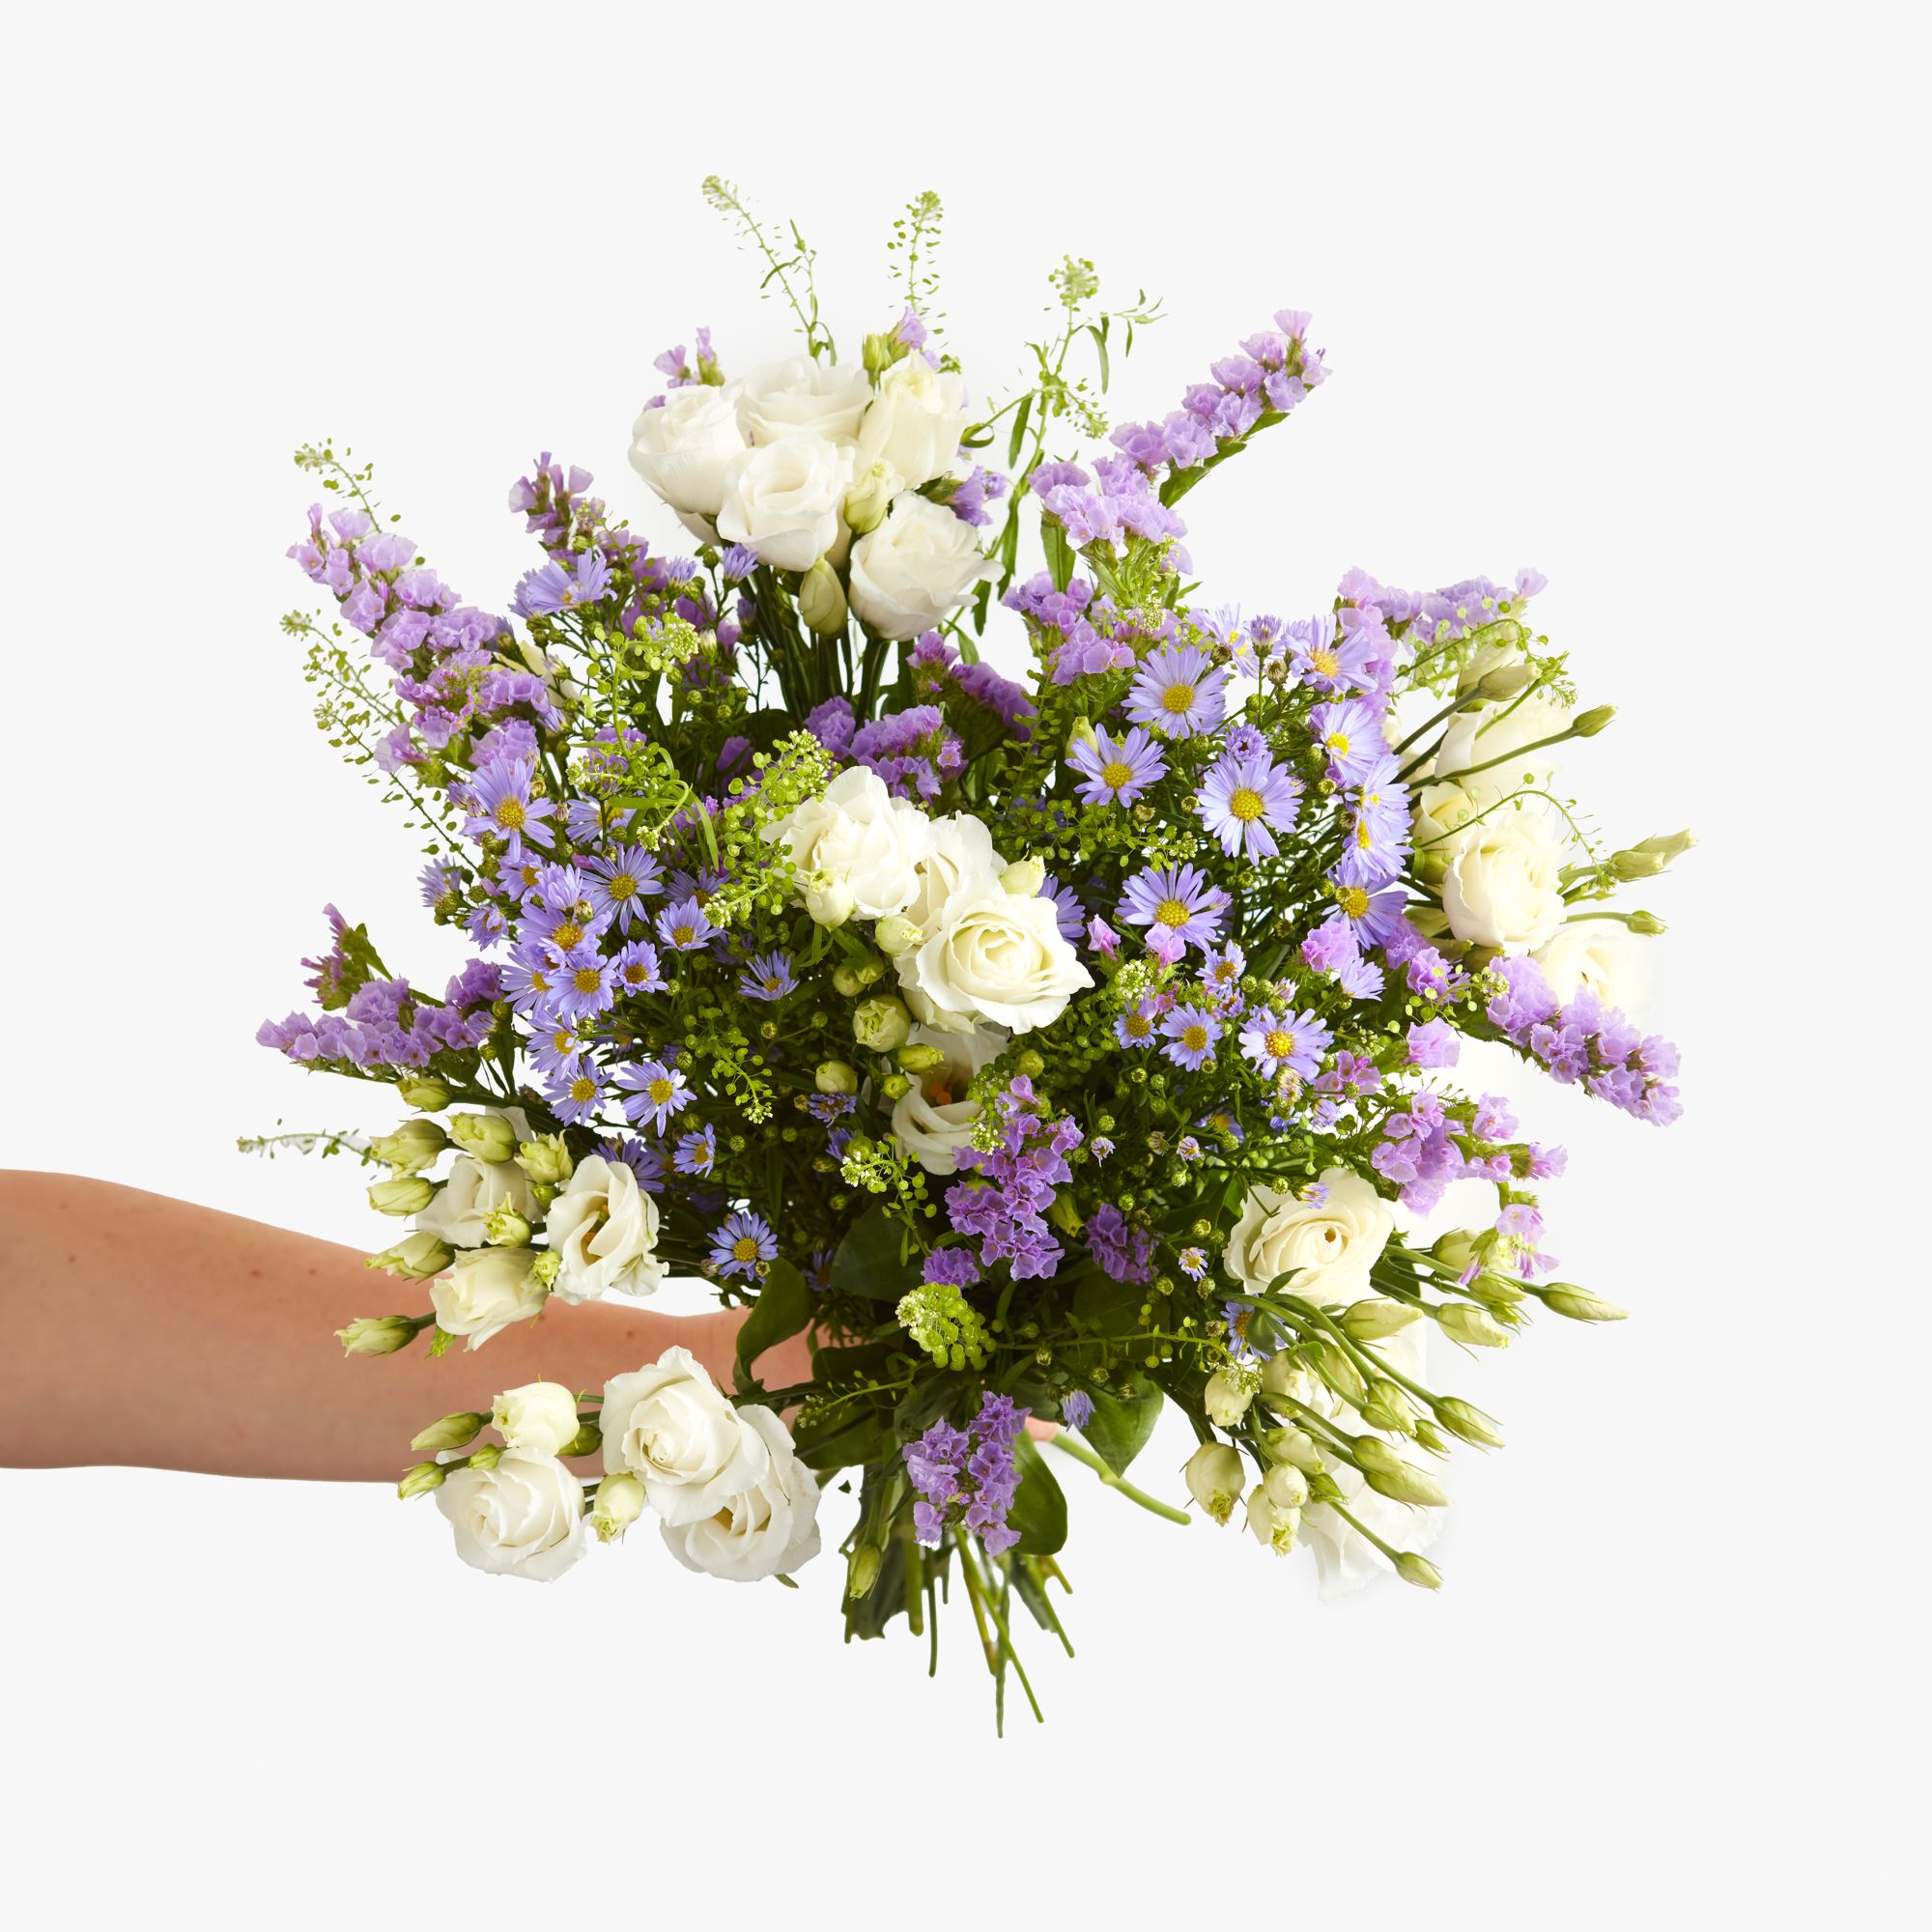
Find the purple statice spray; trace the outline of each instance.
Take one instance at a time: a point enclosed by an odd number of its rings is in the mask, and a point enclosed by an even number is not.
[[[941,1419],[900,1452],[919,1498],[914,1507],[916,1535],[923,1546],[937,1548],[947,1526],[960,1526],[978,1536],[988,1555],[998,1555],[1019,1542],[1018,1534],[1007,1521],[1020,1480],[1012,1447],[1024,1429],[1031,1410],[1014,1406],[1010,1398],[988,1390],[983,1393],[980,1409],[965,1432]]]

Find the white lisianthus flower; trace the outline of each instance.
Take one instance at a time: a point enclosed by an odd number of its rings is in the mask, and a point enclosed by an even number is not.
[[[1244,1465],[1238,1451],[1226,1444],[1212,1440],[1197,1448],[1182,1470],[1190,1494],[1217,1524],[1225,1526],[1230,1519],[1235,1501],[1239,1499],[1244,1479]]]
[[[548,1291],[532,1274],[536,1249],[486,1247],[458,1253],[450,1271],[430,1283],[430,1293],[439,1326],[450,1334],[464,1337],[472,1350],[508,1326],[541,1314]]]
[[[823,363],[802,354],[755,371],[739,385],[737,419],[746,440],[757,445],[803,434],[815,435],[835,443],[853,442],[871,399],[870,386],[863,367]]]
[[[977,582],[998,571],[980,550],[974,529],[949,509],[914,493],[896,497],[884,522],[853,545],[850,562],[849,605],[867,626],[880,637],[903,641],[932,628],[964,600]]]
[[[649,1501],[667,1524],[681,1525],[714,1514],[764,1479],[770,1467],[770,1445],[719,1391],[687,1350],[673,1346],[654,1364],[607,1382],[601,1419],[606,1472],[629,1471],[642,1479]]]
[[[1548,747],[1520,761],[1491,762],[1562,731],[1571,723],[1573,708],[1545,691],[1524,697],[1454,714],[1434,761],[1433,772],[1461,785],[1480,806],[1492,803],[1520,789],[1525,782],[1547,790],[1556,767]],[[1491,766],[1468,780],[1457,780],[1455,774],[1482,764]]]
[[[671,390],[661,404],[641,412],[634,426],[630,454],[631,466],[652,490],[675,511],[693,533],[710,541],[718,534],[712,523],[723,502],[726,467],[746,446],[738,422],[736,386],[694,384]]]
[[[624,1162],[594,1154],[578,1163],[567,1184],[549,1206],[547,1227],[549,1244],[561,1260],[554,1290],[567,1304],[601,1298],[610,1290],[639,1295],[654,1293],[666,1279],[666,1269],[655,1254],[660,1216],[654,1200],[639,1186],[634,1171]]]
[[[815,1514],[819,1497],[816,1480],[795,1454],[789,1434],[778,1414],[763,1406],[750,1406],[739,1412],[748,1429],[761,1440],[769,1457],[765,1474],[712,1513],[683,1523],[665,1522],[660,1533],[673,1555],[689,1569],[732,1580],[749,1581],[793,1572],[818,1553],[820,1542]]]
[[[946,1033],[919,1026],[909,1035],[909,1043],[936,1047],[946,1056],[940,1064],[916,1076],[913,1088],[894,1104],[891,1129],[896,1145],[933,1175],[950,1176],[957,1171],[956,1151],[970,1142],[973,1126],[983,1110],[965,1095],[975,1074],[1006,1048],[1009,1037],[1001,1028],[977,1027],[968,1034]]]
[[[726,464],[716,524],[720,539],[748,546],[770,567],[803,573],[840,545],[843,534],[839,512],[853,475],[852,448],[805,432],[753,448],[743,448]]]
[[[866,463],[883,459],[904,477],[908,488],[913,490],[952,468],[966,424],[963,379],[956,373],[936,371],[918,355],[910,355],[889,367],[880,377],[877,394],[859,428],[858,439]]]
[[[1261,1184],[1251,1189],[1223,1251],[1223,1271],[1252,1293],[1264,1292],[1277,1277],[1291,1273],[1293,1292],[1321,1302],[1352,1300],[1369,1293],[1370,1271],[1394,1229],[1394,1214],[1367,1180],[1349,1169],[1333,1168],[1324,1172],[1308,1199]]]
[[[458,1155],[446,1183],[415,1219],[416,1230],[429,1232],[455,1248],[481,1247],[487,1242],[487,1217],[499,1207],[507,1207],[530,1221],[542,1219],[536,1208],[526,1174],[516,1161],[482,1162],[469,1155]]]
[[[793,864],[809,890],[831,895],[823,909],[839,917],[819,919],[822,923],[837,923],[853,912],[871,920],[906,910],[919,888],[918,867],[931,845],[930,820],[910,801],[895,798],[877,774],[857,765],[839,774],[821,794],[762,830],[763,838],[787,839]],[[849,902],[833,891],[838,887],[849,893]]]
[[[581,1431],[574,1390],[554,1382],[539,1381],[498,1394],[493,1406],[492,1420],[509,1449],[543,1456],[556,1456]]]
[[[505,1452],[492,1468],[466,1467],[450,1474],[435,1492],[439,1507],[452,1524],[458,1555],[471,1566],[490,1573],[551,1580],[574,1564],[584,1549],[583,1489],[577,1477],[553,1456],[513,1449]]]
[[[1563,923],[1566,910],[1559,881],[1567,848],[1545,813],[1510,808],[1494,812],[1458,837],[1440,883],[1443,909],[1455,938],[1513,954],[1533,952],[1552,939]]]
[[[977,894],[998,883],[1005,864],[994,847],[991,833],[983,821],[969,813],[952,813],[928,821],[928,844],[918,865],[919,887],[904,915],[927,937],[939,928],[953,898],[963,894]]]
[[[1548,942],[1532,954],[1556,999],[1567,1004],[1581,990],[1593,994],[1607,1007],[1630,1009],[1639,989],[1644,942],[1614,920],[1583,919],[1565,923]]]
[[[924,1024],[944,1032],[963,1033],[983,1021],[1018,1033],[1052,1024],[1065,1009],[1073,993],[1094,983],[1090,972],[1059,930],[1056,907],[1049,898],[1009,895],[996,880],[952,897],[938,930],[897,963],[908,1004]]]

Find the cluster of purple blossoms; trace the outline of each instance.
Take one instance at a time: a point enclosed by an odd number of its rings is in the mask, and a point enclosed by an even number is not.
[[[653,358],[653,366],[666,377],[668,388],[676,388],[719,382],[721,378],[710,327],[704,325],[696,329],[695,364],[684,344],[677,344]]]
[[[1088,1219],[1084,1232],[1089,1252],[1099,1266],[1116,1282],[1143,1284],[1151,1280],[1155,1240],[1151,1230],[1127,1222],[1117,1206],[1104,1201]]]
[[[972,1177],[948,1188],[945,1208],[955,1231],[979,1237],[980,1257],[987,1266],[1006,1260],[1015,1279],[1049,1276],[1057,1270],[1064,1251],[1043,1218],[1054,1202],[1056,1186],[1072,1179],[1067,1154],[1082,1142],[1082,1130],[1070,1117],[1049,1119],[1035,1095],[1030,1078],[1016,1075],[988,1110],[999,1132],[994,1148],[962,1147],[956,1151],[957,1166]]]
[[[946,498],[947,506],[962,521],[975,526],[984,526],[990,524],[992,517],[985,504],[1004,498],[1008,494],[1010,482],[1005,474],[977,466],[964,480],[955,484]]]
[[[868,723],[855,730],[850,743],[850,758],[880,776],[893,795],[936,800],[943,785],[960,773],[965,761],[960,740],[947,725],[943,713],[934,705],[917,705]]]
[[[1081,675],[1095,675],[1131,667],[1136,662],[1131,642],[1095,624],[1089,612],[1105,620],[1108,607],[1095,604],[1094,585],[1076,576],[1064,590],[1056,587],[1050,574],[1043,572],[1009,589],[1002,600],[1005,607],[1019,611],[1044,643],[1047,674],[1056,685],[1068,685]]]
[[[1098,544],[1112,551],[1131,536],[1171,545],[1168,554],[1172,567],[1182,572],[1192,567],[1190,558],[1178,542],[1187,527],[1178,514],[1162,501],[1148,470],[1128,455],[1096,459],[1092,476],[1078,464],[1067,462],[1041,463],[1029,477],[1029,487],[1065,532],[1066,540],[1076,550]]]
[[[1031,1410],[1015,1406],[1009,1397],[985,1390],[979,1411],[965,1432],[940,1418],[917,1440],[904,1445],[901,1453],[918,1500],[914,1505],[915,1532],[923,1546],[937,1548],[948,1525],[958,1524],[978,1537],[988,1555],[999,1555],[1020,1540],[1007,1520],[1020,1482],[1013,1446],[1024,1431]]]
[[[938,631],[928,631],[914,642],[907,663],[914,694],[924,702],[956,705],[961,700],[997,720],[1004,734],[1023,742],[1030,737],[1036,710],[1024,686],[1007,678],[984,661],[969,664],[963,662],[956,647]]]
[[[1558,1001],[1533,959],[1507,957],[1494,961],[1491,970],[1503,981],[1503,990],[1489,1002],[1487,1017],[1518,1047],[1535,1058],[1557,1079],[1569,1085],[1580,1081],[1590,1093],[1640,1120],[1666,1125],[1683,1112],[1677,1089],[1667,1083],[1679,1068],[1677,1047],[1659,1036],[1646,1036],[1619,1010],[1605,1008],[1592,992],[1580,991],[1566,1005]]]

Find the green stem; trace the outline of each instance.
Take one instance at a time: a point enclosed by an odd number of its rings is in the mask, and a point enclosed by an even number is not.
[[[1093,1470],[1104,1484],[1150,1512],[1184,1526],[1191,1520],[1185,1511],[1156,1499],[1120,1476],[1092,1449],[1061,1431],[1049,1439],[1054,1447]]]

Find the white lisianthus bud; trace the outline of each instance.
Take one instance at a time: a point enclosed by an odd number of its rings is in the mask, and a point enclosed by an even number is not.
[[[406,1104],[425,1112],[437,1112],[446,1106],[449,1098],[448,1090],[441,1082],[424,1075],[412,1075],[399,1082],[397,1092]]]
[[[554,1457],[506,1449],[485,1465],[472,1456],[468,1466],[451,1472],[437,1492],[438,1504],[453,1527],[459,1556],[471,1566],[489,1572],[550,1580],[573,1564],[583,1551],[583,1489],[579,1479]]]
[[[1251,1531],[1261,1543],[1279,1557],[1291,1553],[1300,1527],[1300,1508],[1294,1505],[1284,1506],[1276,1501],[1264,1481],[1254,1486],[1246,1500],[1246,1520]]]
[[[413,1174],[431,1165],[450,1141],[440,1124],[433,1121],[417,1119],[406,1122],[392,1134],[376,1138],[371,1144],[371,1151],[378,1159],[405,1174]]]
[[[852,915],[855,909],[855,896],[851,885],[842,879],[812,881],[807,885],[805,902],[810,918],[818,925],[832,927],[842,925]]]
[[[441,1272],[451,1264],[454,1249],[430,1231],[418,1230],[391,1248],[367,1258],[365,1265],[403,1279],[426,1279]]]
[[[409,1346],[424,1323],[412,1318],[392,1316],[381,1318],[358,1318],[335,1333],[348,1355],[380,1355],[395,1352]]]
[[[857,1071],[850,1064],[842,1061],[829,1060],[818,1065],[814,1071],[814,1084],[820,1094],[855,1094],[859,1084]]]
[[[511,1122],[499,1114],[460,1114],[450,1117],[449,1135],[457,1146],[476,1159],[493,1164],[509,1162],[518,1150],[519,1137]]]
[[[746,440],[759,445],[801,435],[816,436],[836,443],[853,441],[872,397],[865,368],[819,361],[801,354],[753,371],[739,386],[738,422]]]
[[[1442,1331],[1458,1342],[1476,1347],[1506,1347],[1511,1339],[1509,1334],[1489,1313],[1471,1303],[1456,1301],[1442,1304],[1433,1311]]]
[[[934,627],[970,595],[975,585],[999,572],[979,547],[974,528],[945,507],[916,494],[903,494],[895,500],[884,522],[853,545],[849,563],[851,608],[876,636],[902,641]]]
[[[602,1543],[621,1540],[625,1530],[641,1515],[647,1499],[641,1480],[629,1473],[620,1471],[604,1477],[599,1483],[589,1522],[590,1528]]]
[[[1291,1274],[1293,1293],[1321,1301],[1355,1297],[1368,1290],[1370,1270],[1394,1230],[1394,1215],[1371,1183],[1350,1169],[1332,1168],[1321,1174],[1319,1183],[1298,1196],[1261,1184],[1252,1188],[1223,1252],[1223,1270],[1252,1293],[1265,1293],[1282,1274]]]
[[[877,943],[888,955],[895,958],[915,950],[923,943],[924,935],[919,925],[900,914],[892,914],[879,921],[874,929],[874,936]]]
[[[1323,1468],[1323,1459],[1312,1436],[1302,1430],[1284,1426],[1269,1431],[1262,1437],[1264,1450],[1275,1461],[1289,1464],[1307,1474],[1319,1473]]]
[[[1628,1311],[1576,1285],[1558,1282],[1550,1284],[1540,1292],[1543,1302],[1553,1311],[1572,1320],[1586,1321],[1613,1321],[1627,1319]]]
[[[802,577],[797,594],[799,611],[809,628],[817,636],[833,638],[845,630],[848,613],[847,598],[836,571],[828,559],[822,556]]]
[[[845,499],[843,509],[844,520],[855,537],[869,534],[885,519],[892,501],[908,488],[905,479],[884,460],[875,460],[862,473]]]
[[[1225,1526],[1230,1520],[1235,1503],[1240,1496],[1245,1472],[1239,1453],[1229,1445],[1211,1442],[1200,1445],[1183,1468],[1184,1479],[1193,1498],[1216,1523]]]
[[[1037,857],[1030,857],[1009,864],[999,875],[1002,888],[1010,895],[1022,897],[1034,897],[1039,894],[1045,877],[1045,866]]]
[[[529,1242],[532,1232],[531,1222],[515,1208],[504,1204],[491,1210],[485,1222],[487,1243],[494,1246],[520,1247]]]
[[[1295,1357],[1284,1350],[1269,1357],[1263,1369],[1262,1386],[1265,1393],[1285,1401],[1307,1403],[1311,1392],[1311,1379],[1306,1370]]]
[[[1232,1429],[1246,1412],[1259,1386],[1259,1378],[1249,1372],[1231,1368],[1216,1371],[1208,1380],[1203,1396],[1204,1409],[1208,1417],[1216,1427]]]
[[[1422,1309],[1417,1305],[1378,1296],[1373,1296],[1352,1303],[1340,1318],[1342,1326],[1352,1339],[1361,1342],[1372,1342],[1393,1336],[1422,1318]]]
[[[1436,1420],[1454,1435],[1479,1446],[1499,1448],[1505,1445],[1500,1424],[1480,1409],[1459,1398],[1438,1398],[1432,1404]]]
[[[440,1487],[445,1479],[446,1470],[433,1460],[415,1464],[398,1481],[397,1492],[399,1498],[406,1500],[421,1494],[432,1492]]]
[[[661,405],[641,412],[634,426],[629,461],[639,475],[699,536],[716,536],[709,520],[716,517],[722,501],[726,466],[746,445],[737,418],[737,386],[692,384],[669,391]]]
[[[482,1412],[467,1411],[445,1415],[427,1427],[413,1437],[410,1446],[419,1452],[431,1453],[460,1449],[471,1441],[480,1430],[491,1418]]]
[[[1367,1398],[1367,1383],[1352,1357],[1343,1349],[1330,1341],[1317,1344],[1312,1355],[1312,1363],[1315,1373],[1329,1389],[1349,1402],[1358,1405]]]
[[[905,1042],[911,1030],[910,1016],[903,1002],[890,994],[865,1000],[854,1009],[853,1030],[855,1039],[862,1045],[878,1052],[889,1052]]]
[[[1457,837],[1440,883],[1442,908],[1455,938],[1513,954],[1532,952],[1548,943],[1563,925],[1567,909],[1562,895],[1562,872],[1568,849],[1549,819],[1536,810],[1512,808],[1493,812]]]
[[[1307,1503],[1309,1495],[1309,1485],[1303,1472],[1290,1461],[1275,1462],[1264,1474],[1264,1486],[1270,1500],[1279,1510],[1298,1510]]]
[[[428,1206],[434,1195],[432,1183],[419,1175],[398,1177],[372,1184],[367,1191],[370,1206],[378,1212],[394,1216],[416,1213]]]
[[[467,1338],[469,1349],[475,1350],[504,1327],[540,1315],[548,1293],[532,1275],[536,1250],[485,1247],[457,1254],[451,1271],[432,1282],[430,1293],[440,1327],[449,1334]]]
[[[580,1431],[575,1392],[561,1384],[539,1381],[498,1394],[493,1406],[492,1420],[506,1447],[550,1456],[558,1455]]]
[[[1378,1437],[1363,1436],[1354,1443],[1355,1459],[1372,1490],[1392,1499],[1418,1506],[1440,1508],[1448,1504],[1447,1494],[1430,1475],[1401,1458]]]
[[[570,1178],[574,1162],[561,1134],[550,1134],[521,1142],[516,1162],[533,1183],[553,1186],[559,1185]]]

